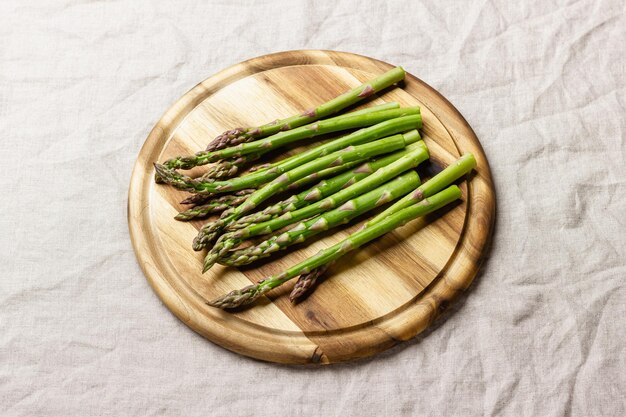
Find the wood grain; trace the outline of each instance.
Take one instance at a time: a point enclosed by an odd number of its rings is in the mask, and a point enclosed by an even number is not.
[[[463,201],[450,209],[413,222],[348,256],[330,270],[328,277],[309,298],[294,307],[286,298],[292,284],[276,289],[254,306],[233,314],[205,306],[207,300],[282,270],[347,236],[360,222],[354,224],[256,267],[239,270],[217,266],[204,275],[200,273],[203,254],[192,251],[189,244],[204,221],[181,223],[172,218],[182,208],[178,203],[185,194],[172,188],[154,183],[152,163],[204,148],[210,139],[225,130],[238,126],[253,126],[297,113],[327,100],[391,68],[390,64],[354,54],[328,51],[291,51],[259,57],[233,66],[205,80],[187,93],[167,111],[152,130],[139,154],[130,184],[128,210],[130,233],[138,260],[150,284],[169,309],[187,325],[210,340],[230,350],[259,359],[284,363],[332,363],[371,355],[413,337],[428,326],[453,297],[471,283],[478,269],[493,226],[495,199],[488,162],[473,131],[456,109],[431,87],[409,74],[402,87],[386,90],[361,107],[396,100],[404,106],[421,105],[424,122],[422,131],[434,164],[444,166],[466,152],[473,152],[478,162],[477,171],[469,183],[462,183]],[[191,173],[203,172],[199,167]]]

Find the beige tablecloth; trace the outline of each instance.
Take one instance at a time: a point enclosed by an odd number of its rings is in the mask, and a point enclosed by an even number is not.
[[[0,1],[0,208],[0,414],[4,416],[208,416],[435,416],[622,416],[626,414],[626,167],[626,22],[624,1],[418,1],[360,2],[355,0],[317,1],[58,1]],[[177,320],[156,297],[140,271],[129,240],[126,221],[127,188],[134,160],[149,130],[171,103],[202,79],[240,60],[276,51],[309,48],[336,49],[373,56],[404,67],[446,95],[473,126],[491,162],[498,198],[497,220],[492,250],[475,284],[431,330],[410,342],[370,359],[338,366],[303,368],[264,363],[236,355],[203,339]]]

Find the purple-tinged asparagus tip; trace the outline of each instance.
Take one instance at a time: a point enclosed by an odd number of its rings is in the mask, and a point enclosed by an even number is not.
[[[207,302],[207,305],[218,308],[225,309],[231,309],[252,303],[253,302],[270,290],[270,288],[261,286],[260,283],[248,286],[241,289],[232,291],[222,296]]]
[[[252,130],[253,131],[248,132],[249,135],[256,136],[261,134],[261,129],[258,127]]]

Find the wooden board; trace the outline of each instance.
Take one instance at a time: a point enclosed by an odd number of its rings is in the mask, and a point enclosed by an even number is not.
[[[284,52],[260,57],[235,65],[207,79],[188,92],[165,113],[149,135],[138,157],[130,184],[128,210],[130,233],[138,260],[149,282],[168,308],[187,325],[210,340],[230,350],[259,359],[284,363],[331,363],[372,355],[413,337],[426,328],[454,296],[469,285],[477,272],[493,226],[495,200],[488,163],[477,139],[466,121],[447,100],[419,79],[408,74],[402,88],[388,89],[360,107],[389,101],[421,106],[424,123],[422,132],[435,164],[446,165],[465,152],[473,152],[478,162],[477,172],[470,181],[462,184],[463,201],[450,209],[413,222],[344,258],[327,273],[327,277],[312,295],[298,305],[291,305],[287,296],[293,282],[271,292],[254,306],[233,314],[206,306],[205,301],[280,271],[344,237],[358,226],[359,222],[258,266],[240,270],[216,266],[203,276],[200,272],[203,253],[191,251],[190,243],[204,221],[186,223],[174,221],[173,216],[183,207],[178,204],[185,194],[170,187],[154,184],[152,163],[203,149],[210,139],[225,130],[239,126],[252,126],[292,115],[323,102],[388,70],[392,65],[370,58],[348,53],[315,50]]]

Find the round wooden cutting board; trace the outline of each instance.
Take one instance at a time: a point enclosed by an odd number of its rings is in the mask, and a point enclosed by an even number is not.
[[[326,101],[390,69],[392,65],[370,58],[348,53],[312,50],[284,52],[260,57],[232,66],[197,85],[170,108],[152,130],[139,154],[131,179],[128,207],[130,234],[138,260],[149,282],[167,307],[187,325],[210,340],[232,351],[263,360],[285,363],[332,363],[372,355],[413,337],[426,328],[454,296],[469,285],[477,272],[493,226],[495,199],[488,162],[472,129],[454,107],[431,87],[408,73],[402,86],[386,90],[358,108],[395,100],[403,106],[421,105],[424,126],[421,132],[430,150],[432,165],[445,166],[463,153],[473,152],[479,165],[470,180],[461,184],[464,199],[454,207],[413,222],[343,258],[328,271],[325,279],[310,296],[297,305],[292,305],[287,298],[293,281],[271,292],[253,306],[236,312],[225,312],[205,305],[206,301],[285,269],[346,236],[357,228],[361,221],[327,234],[304,247],[300,246],[264,263],[239,270],[218,265],[205,274],[200,273],[204,253],[191,250],[191,241],[204,221],[184,223],[172,219],[184,207],[179,204],[186,194],[168,186],[155,184],[152,163],[203,149],[212,138],[225,130],[240,126],[256,126],[278,118],[287,117]],[[191,175],[202,173],[202,168],[197,168]]]

